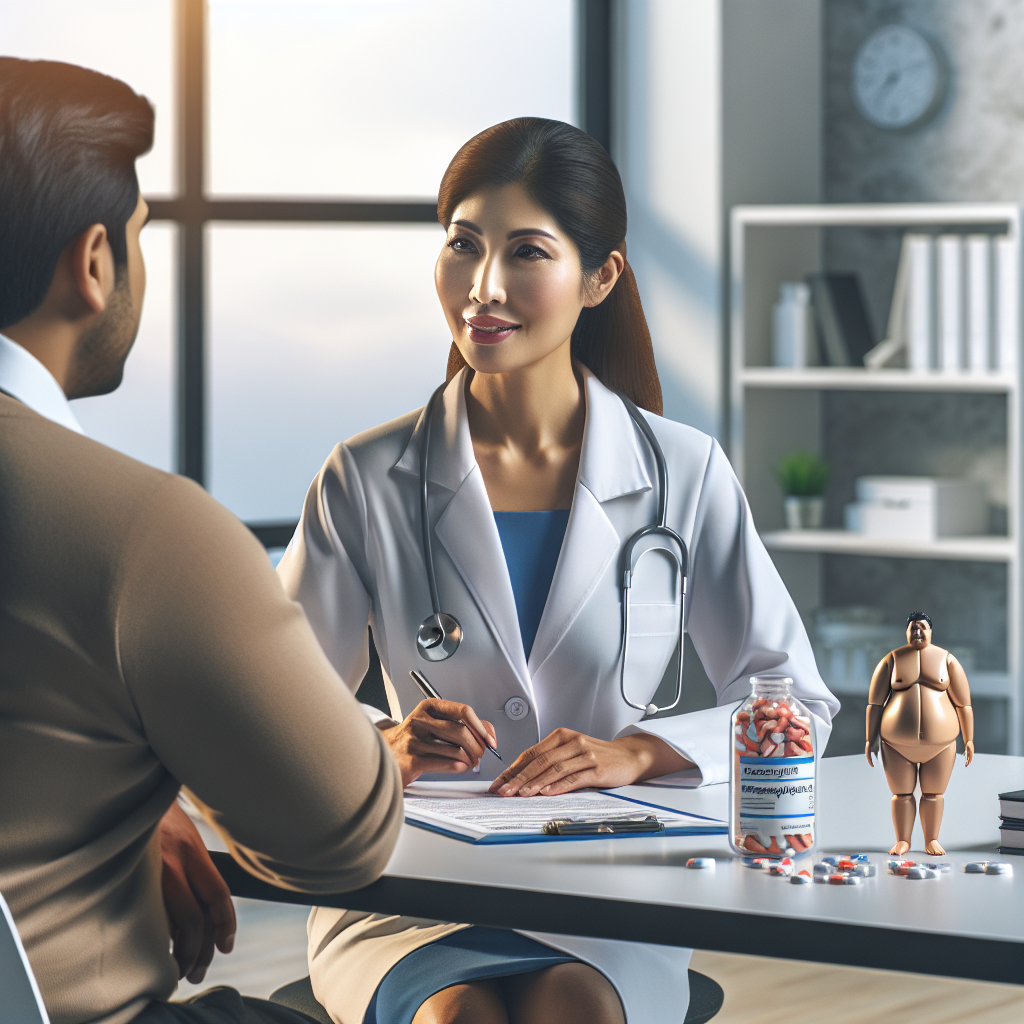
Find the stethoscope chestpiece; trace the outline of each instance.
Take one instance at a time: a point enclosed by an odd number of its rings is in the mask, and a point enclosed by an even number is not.
[[[446,660],[454,654],[462,642],[463,634],[461,625],[455,617],[447,613],[439,612],[429,616],[418,628],[416,638],[417,649],[423,659],[432,662],[438,662]]]

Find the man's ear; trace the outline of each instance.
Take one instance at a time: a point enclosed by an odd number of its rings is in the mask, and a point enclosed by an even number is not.
[[[585,306],[592,307],[599,305],[607,296],[615,285],[625,266],[625,259],[618,250],[613,250],[609,255],[605,263],[592,274],[586,288]]]
[[[106,227],[102,224],[94,224],[81,233],[71,244],[69,254],[71,274],[75,291],[91,313],[102,313],[106,308],[108,299],[116,284],[116,273],[112,251],[108,240]]]

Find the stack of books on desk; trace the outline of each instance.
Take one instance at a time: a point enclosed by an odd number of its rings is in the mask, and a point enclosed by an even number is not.
[[[1002,854],[1011,854],[1024,855],[1024,790],[1003,793],[999,794],[1000,804],[1001,825],[1000,829],[1001,843],[999,851]]]

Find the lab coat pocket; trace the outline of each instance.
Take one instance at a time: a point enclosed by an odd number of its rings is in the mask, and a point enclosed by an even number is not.
[[[657,602],[632,600],[629,609],[629,632],[625,655],[624,676],[626,696],[635,704],[646,704],[652,699],[665,672],[678,640],[680,608],[676,602]]]

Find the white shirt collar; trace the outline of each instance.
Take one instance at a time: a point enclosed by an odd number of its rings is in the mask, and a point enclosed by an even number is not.
[[[68,400],[56,380],[45,366],[24,348],[0,333],[0,390],[23,403],[37,413],[66,428],[80,434],[84,433],[71,408]]]

